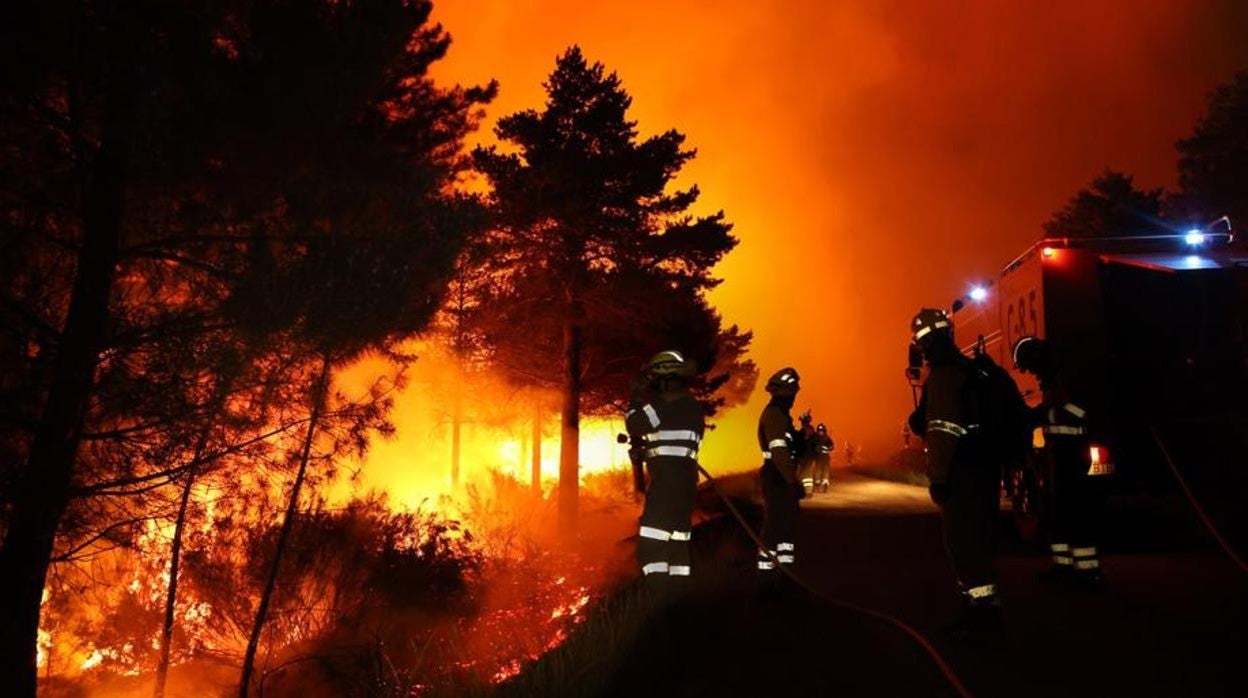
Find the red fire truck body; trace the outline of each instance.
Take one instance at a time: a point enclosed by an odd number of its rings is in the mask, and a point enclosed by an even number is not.
[[[1029,335],[1047,339],[1056,353],[1073,400],[1086,409],[1091,440],[1100,450],[1089,455],[1117,473],[1116,489],[1154,486],[1164,475],[1154,431],[1225,419],[1228,414],[1243,414],[1248,406],[1248,250],[1233,245],[1230,233],[1084,240],[1041,240],[970,297],[955,302],[953,317],[957,339],[968,355],[979,347],[1009,371],[1033,405],[1039,398],[1036,380],[1014,369],[1012,350],[1018,339]]]

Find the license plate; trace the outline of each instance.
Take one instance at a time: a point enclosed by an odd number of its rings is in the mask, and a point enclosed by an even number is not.
[[[1093,463],[1087,472],[1087,476],[1101,476],[1112,475],[1115,471],[1115,467],[1113,463]]]

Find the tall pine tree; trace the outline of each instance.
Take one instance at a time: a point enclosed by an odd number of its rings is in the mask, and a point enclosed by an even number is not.
[[[531,384],[555,386],[562,395],[559,507],[561,528],[569,532],[577,514],[579,429],[581,414],[612,410],[626,398],[628,381],[649,355],[666,348],[680,348],[698,359],[705,369],[718,368],[718,374],[703,377],[701,386],[707,398],[733,376],[749,384],[756,371],[742,356],[750,336],[735,327],[725,328],[702,294],[717,283],[710,269],[737,244],[722,213],[699,217],[687,213],[699,196],[697,187],[673,191],[672,181],[696,153],[684,147],[685,137],[673,129],[643,140],[627,114],[631,100],[615,74],[587,61],[577,46],[561,55],[545,86],[548,98],[542,110],[524,110],[501,119],[495,133],[509,148],[478,148],[473,155],[477,167],[493,185],[495,296],[489,305],[503,321],[492,341],[505,366]]]

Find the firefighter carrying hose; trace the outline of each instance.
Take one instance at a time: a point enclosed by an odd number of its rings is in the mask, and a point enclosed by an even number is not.
[[[798,479],[794,427],[790,412],[799,389],[800,376],[794,368],[785,368],[774,374],[765,385],[771,398],[759,417],[758,438],[764,464],[760,470],[760,482],[764,498],[765,512],[762,539],[772,555],[760,549],[757,564],[761,580],[765,587],[781,583],[783,578],[775,567],[777,562],[781,565],[792,565],[795,561],[795,536],[800,500],[805,493]]]
[[[955,346],[951,321],[942,309],[921,309],[911,322],[912,338],[928,367],[919,403],[909,420],[910,431],[923,438],[927,447],[931,498],[940,510],[945,547],[955,573],[962,604],[957,618],[946,629],[955,640],[983,641],[999,637],[1002,630],[994,560],[994,533],[999,507],[999,465],[993,462],[991,451],[981,427],[981,418],[991,406],[978,386],[981,381],[973,363]]]
[[[691,574],[689,543],[691,536],[691,520],[698,477],[696,461],[705,428],[705,409],[689,392],[689,382],[695,371],[693,364],[678,351],[668,350],[659,353],[650,361],[645,371],[649,389],[644,391],[634,389],[625,421],[634,449],[640,449],[650,478],[640,522],[637,556],[647,586],[661,592],[669,592],[679,589]]]
[[[834,443],[828,432],[826,424],[820,423],[817,427],[809,448],[813,455],[814,461],[814,491],[825,493],[829,491],[830,485],[830,469],[831,454],[834,449]]]
[[[1068,390],[1050,344],[1045,340],[1029,336],[1019,340],[1013,349],[1014,364],[1021,371],[1033,374],[1037,378],[1042,394],[1041,403],[1031,411],[1031,425],[1040,431],[1035,444],[1042,445],[1044,461],[1049,470],[1053,504],[1053,522],[1050,546],[1053,565],[1040,576],[1048,585],[1097,591],[1103,587],[1097,544],[1096,527],[1104,502],[1103,473],[1093,467],[1085,410]]]

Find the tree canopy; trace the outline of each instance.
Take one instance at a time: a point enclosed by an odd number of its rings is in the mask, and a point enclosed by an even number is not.
[[[1069,238],[1089,238],[1163,233],[1167,232],[1161,220],[1165,192],[1160,188],[1147,191],[1136,189],[1132,176],[1108,169],[1092,181],[1088,187],[1079,191],[1042,226],[1048,237]]]
[[[462,142],[494,88],[440,88],[428,76],[429,66],[445,54],[450,38],[428,20],[432,3],[421,1],[199,3],[146,0],[115,2],[7,3],[0,19],[0,39],[10,51],[0,71],[0,139],[7,155],[0,164],[0,397],[3,407],[2,581],[0,650],[7,658],[0,682],[21,695],[34,695],[36,633],[49,562],[94,541],[121,541],[145,519],[167,513],[152,497],[186,474],[200,443],[214,453],[283,424],[312,441],[313,427],[299,429],[314,404],[322,453],[364,446],[367,429],[386,428],[384,400],[351,407],[327,393],[326,369],[369,349],[386,350],[427,324],[438,305],[467,232],[481,220],[478,203],[450,192],[465,164]],[[305,469],[312,451],[295,458],[278,448],[267,464]]]
[[[490,334],[497,361],[523,383],[554,387],[562,393],[563,447],[560,478],[563,509],[574,509],[579,416],[616,410],[628,394],[628,383],[649,356],[666,348],[682,349],[699,361],[704,375],[698,388],[710,405],[722,404],[728,395],[716,392],[735,374],[738,381],[750,383],[756,370],[743,354],[750,336],[734,326],[725,328],[703,295],[718,283],[711,270],[737,243],[722,212],[698,216],[689,212],[699,197],[698,187],[674,188],[674,180],[696,152],[685,147],[685,137],[674,129],[643,138],[627,113],[632,101],[618,77],[599,63],[590,63],[575,45],[557,58],[555,69],[544,84],[548,98],[542,110],[523,110],[500,119],[495,133],[506,149],[496,146],[474,150],[473,161],[493,187],[489,202],[494,219],[490,309],[497,330]]]
[[[1178,176],[1182,209],[1193,219],[1204,221],[1225,215],[1229,216],[1234,226],[1248,225],[1248,145],[1248,71],[1241,71],[1230,81],[1216,88],[1208,97],[1206,111],[1189,137],[1176,143],[1179,154]]]

